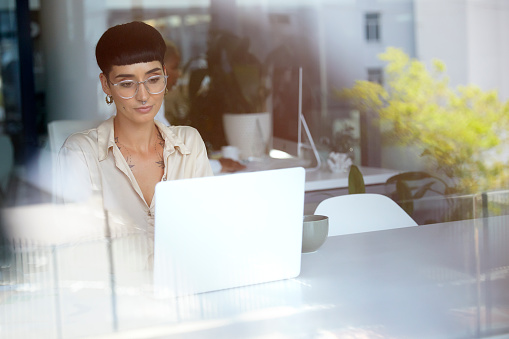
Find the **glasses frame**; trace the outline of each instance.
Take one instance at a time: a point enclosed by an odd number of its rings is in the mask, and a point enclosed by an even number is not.
[[[135,97],[138,92],[140,84],[144,84],[145,88],[149,94],[154,95],[159,94],[165,91],[166,88],[168,75],[153,75],[143,81],[128,80],[124,80],[117,83],[113,83],[108,79],[109,82],[114,86],[118,86],[123,83],[128,82],[132,82],[136,84],[136,89],[133,95],[129,97],[125,97],[119,94],[117,89],[117,93],[121,98],[126,99],[130,99],[134,97]],[[146,82],[155,77],[163,77],[164,79],[164,86],[162,90],[158,92],[154,93],[150,92],[148,88],[147,87]]]

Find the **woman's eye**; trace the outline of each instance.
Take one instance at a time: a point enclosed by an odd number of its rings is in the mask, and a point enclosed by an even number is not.
[[[134,82],[128,81],[124,82],[120,82],[119,85],[124,88],[130,88],[134,86]]]
[[[154,84],[158,83],[161,79],[161,76],[156,76],[152,77],[146,80],[150,84]]]

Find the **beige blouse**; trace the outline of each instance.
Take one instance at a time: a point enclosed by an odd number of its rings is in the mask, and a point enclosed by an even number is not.
[[[90,200],[94,191],[103,201],[103,206],[123,224],[145,233],[153,238],[154,226],[155,196],[149,207],[145,201],[140,188],[131,170],[114,141],[114,116],[96,128],[73,134],[65,142],[59,153],[59,163],[60,195],[64,202],[85,202]],[[208,176],[213,176],[203,140],[196,129],[186,126],[175,126],[169,127],[160,122],[154,121],[165,141],[163,154],[164,160],[164,173],[161,181]]]

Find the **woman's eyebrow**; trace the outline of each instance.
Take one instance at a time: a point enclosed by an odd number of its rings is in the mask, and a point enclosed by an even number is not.
[[[155,68],[148,71],[145,73],[148,74],[153,73],[158,71],[162,71],[162,69],[158,67],[159,68]]]
[[[133,77],[136,75],[132,74],[119,74],[114,77],[116,78],[126,78]],[[150,70],[146,72],[146,74],[150,74],[158,71],[162,71],[162,69],[158,67]]]
[[[114,77],[116,78],[123,78],[134,77],[134,74],[119,74]]]

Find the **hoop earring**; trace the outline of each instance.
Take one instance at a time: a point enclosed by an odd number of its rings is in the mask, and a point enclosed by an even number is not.
[[[111,105],[113,103],[113,99],[111,95],[106,95],[105,102],[106,100],[107,105]]]

